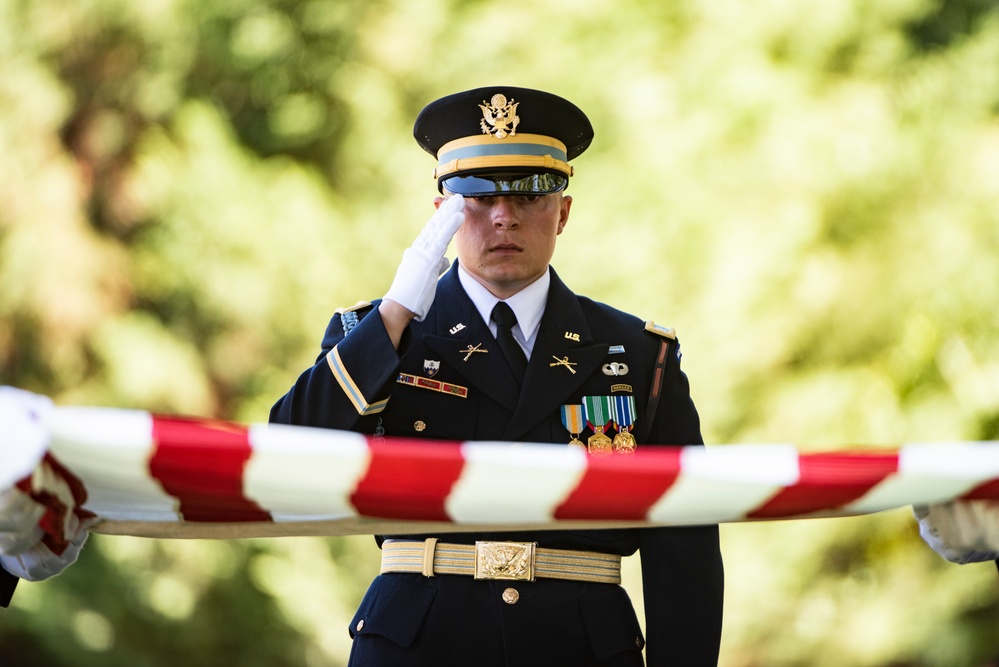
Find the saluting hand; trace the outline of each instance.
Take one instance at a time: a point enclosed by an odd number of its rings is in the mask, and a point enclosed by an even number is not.
[[[455,194],[442,202],[411,247],[405,251],[393,282],[384,299],[396,302],[412,313],[417,321],[423,321],[433,302],[438,278],[448,265],[444,254],[451,239],[464,221],[464,198]]]

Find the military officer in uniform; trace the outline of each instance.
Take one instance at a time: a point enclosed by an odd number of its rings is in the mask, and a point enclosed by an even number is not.
[[[573,169],[568,162],[588,148],[594,134],[585,113],[563,98],[536,90],[498,86],[457,93],[430,103],[417,118],[414,131],[418,144],[437,159],[437,211],[404,256],[392,285],[383,299],[334,313],[316,362],[272,408],[271,421],[413,438],[534,442],[586,448],[594,456],[628,456],[636,449],[701,443],[699,423],[673,331],[573,293],[548,264],[568,220],[573,198],[564,193]],[[649,665],[716,665],[721,634],[723,571],[716,525],[674,528],[511,532],[378,536],[383,565],[351,622],[351,665],[643,665],[643,648]],[[643,637],[629,596],[619,584],[621,557],[641,553],[647,636]],[[445,251],[453,237],[458,259],[438,280]],[[608,255],[596,245],[583,262],[598,263]]]

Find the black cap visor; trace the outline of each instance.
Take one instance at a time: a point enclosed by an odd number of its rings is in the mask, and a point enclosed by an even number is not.
[[[541,173],[495,173],[468,175],[459,175],[443,178],[441,184],[442,192],[462,195],[466,197],[484,197],[510,195],[549,195],[563,190],[567,187],[568,179],[564,174],[558,173],[543,172]]]

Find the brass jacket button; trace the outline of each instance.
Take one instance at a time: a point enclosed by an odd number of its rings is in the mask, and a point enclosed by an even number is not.
[[[502,597],[503,601],[507,603],[512,605],[517,603],[519,599],[519,593],[516,589],[512,588],[507,588],[502,592]]]
[[[423,432],[426,428],[426,424],[423,420],[418,420],[413,425],[414,429],[418,432]]]

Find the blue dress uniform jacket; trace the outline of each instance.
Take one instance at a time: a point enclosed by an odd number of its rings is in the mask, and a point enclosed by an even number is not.
[[[671,339],[656,414],[645,414],[663,337],[646,331],[644,321],[571,292],[552,270],[549,297],[523,384],[520,391],[491,333],[460,284],[456,264],[439,281],[434,304],[423,322],[412,322],[397,351],[391,343],[376,307],[361,310],[358,324],[345,336],[343,316],[334,315],[325,335],[322,354],[270,412],[274,422],[419,438],[566,443],[571,439],[561,420],[560,406],[581,403],[583,396],[630,392],[636,398],[638,446],[701,444],[698,417],[679,363],[678,343]],[[514,605],[500,599],[511,582],[477,581],[465,576],[392,573],[376,577],[351,624],[353,665],[586,665],[590,664],[641,665],[644,641],[629,599],[621,587],[609,584],[544,580],[514,583],[521,599]],[[649,665],[716,665],[721,633],[723,578],[717,526],[695,527],[434,535],[444,542],[471,544],[478,540],[536,541],[540,547],[630,555],[641,550]],[[397,382],[402,373],[426,378],[436,363],[433,379],[468,388],[465,398]],[[627,376],[606,375],[601,369],[612,361],[628,365]],[[568,358],[576,373],[552,361]],[[476,346],[489,352],[467,352]]]
[[[8,607],[10,603],[19,579],[0,567],[0,607]]]

